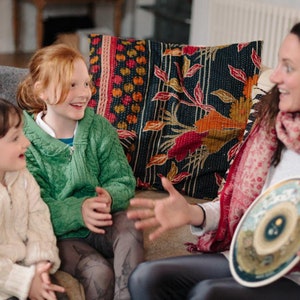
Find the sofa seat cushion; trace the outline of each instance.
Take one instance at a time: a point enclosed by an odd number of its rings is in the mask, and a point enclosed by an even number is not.
[[[59,270],[53,275],[55,279],[57,284],[64,287],[66,291],[66,294],[69,300],[85,300],[85,296],[83,287],[79,282],[79,281],[69,274],[65,272]]]

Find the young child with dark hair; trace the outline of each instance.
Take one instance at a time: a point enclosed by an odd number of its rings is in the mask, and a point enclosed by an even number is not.
[[[57,299],[55,292],[65,292],[64,288],[51,283],[50,274],[55,272],[61,266],[55,237],[50,219],[49,209],[40,196],[40,189],[34,178],[26,168],[25,153],[30,143],[23,133],[22,111],[11,103],[0,98],[0,299],[44,299],[53,300]]]

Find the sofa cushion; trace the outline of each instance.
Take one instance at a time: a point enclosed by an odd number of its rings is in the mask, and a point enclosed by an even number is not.
[[[0,97],[13,103],[16,104],[16,97],[17,87],[22,78],[27,74],[28,70],[28,69],[24,68],[20,68],[8,66],[1,66],[0,69]]]
[[[238,145],[242,141],[252,103],[251,96],[252,85],[256,83],[259,73],[262,42],[256,41],[240,44],[234,44],[211,47],[198,47],[163,43],[147,40],[126,39],[96,34],[90,34],[90,71],[95,87],[90,105],[99,114],[103,115],[119,130],[135,137],[132,144],[128,147],[127,156],[135,174],[139,188],[162,190],[160,176],[167,176],[178,190],[190,196],[205,199],[213,199],[217,194],[218,188],[226,173],[230,162],[233,158]]]
[[[85,296],[83,287],[77,279],[76,279],[68,273],[67,273],[63,271],[59,270],[53,275],[54,279],[54,283],[59,285],[65,288],[66,291],[65,294],[58,294],[58,299],[80,300],[85,300]]]

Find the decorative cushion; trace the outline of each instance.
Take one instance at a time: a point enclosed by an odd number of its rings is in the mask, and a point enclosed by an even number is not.
[[[155,189],[162,189],[160,177],[167,176],[179,191],[193,197],[208,199],[213,199],[217,194],[218,188],[243,137],[252,103],[251,98],[252,85],[256,83],[259,73],[262,42],[256,41],[240,44],[234,44],[211,47],[199,47],[164,43],[147,40],[126,39],[92,33],[89,37],[90,43],[90,71],[95,87],[92,98],[89,104],[97,113],[106,117],[125,136],[131,137],[132,144],[128,147],[127,156],[136,177],[138,188]]]

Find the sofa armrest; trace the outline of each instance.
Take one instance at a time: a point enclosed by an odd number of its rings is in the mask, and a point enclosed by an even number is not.
[[[21,68],[6,66],[0,66],[0,97],[13,103],[16,104],[16,95],[18,84],[27,73],[29,71],[25,68]]]

